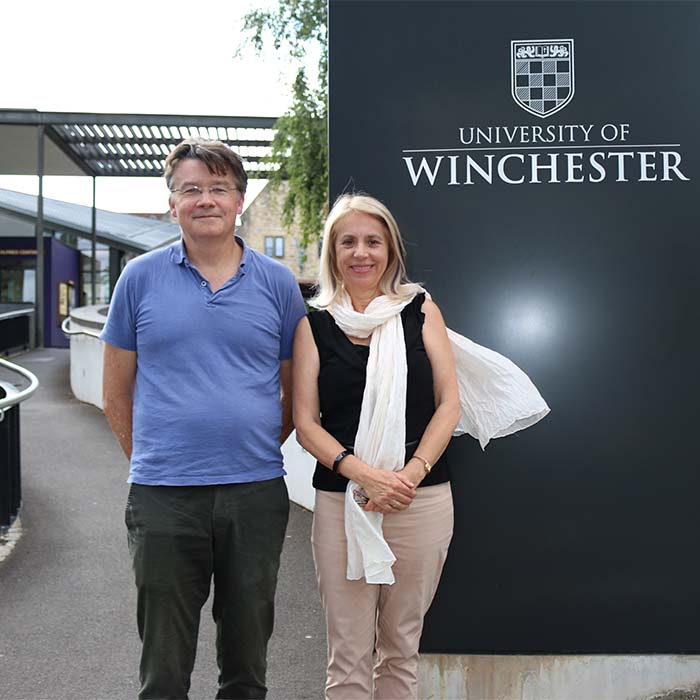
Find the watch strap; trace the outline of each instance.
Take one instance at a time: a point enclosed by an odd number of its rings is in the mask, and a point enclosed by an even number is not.
[[[341,461],[351,453],[345,449],[337,455],[334,460],[332,466],[332,471],[337,474]]]

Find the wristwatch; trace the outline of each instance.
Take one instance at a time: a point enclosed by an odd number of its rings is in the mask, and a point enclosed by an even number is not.
[[[335,458],[332,465],[332,472],[338,472],[339,466],[341,461],[351,453],[347,450],[344,450],[338,454]]]

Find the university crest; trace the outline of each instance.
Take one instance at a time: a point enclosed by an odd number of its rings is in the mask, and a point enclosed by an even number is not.
[[[518,105],[530,113],[542,118],[548,117],[565,107],[574,96],[574,39],[552,39],[550,40],[519,40],[511,41],[511,90],[513,98]]]

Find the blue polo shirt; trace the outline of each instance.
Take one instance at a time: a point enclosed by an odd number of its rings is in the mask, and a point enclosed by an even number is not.
[[[102,338],[106,343],[138,353],[133,413],[133,446],[129,482],[150,485],[205,485],[262,481],[284,475],[280,444],[281,420],[279,362],[291,358],[294,330],[306,312],[296,279],[286,267],[247,247],[237,238],[244,250],[237,274],[215,292],[188,259],[182,242],[143,255],[129,262],[116,284]]]

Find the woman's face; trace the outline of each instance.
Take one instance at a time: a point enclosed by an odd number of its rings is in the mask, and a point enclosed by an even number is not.
[[[379,294],[379,284],[388,266],[389,256],[388,232],[383,224],[373,216],[364,213],[352,212],[344,217],[336,224],[334,242],[337,271],[340,280],[342,280],[348,293]]]

